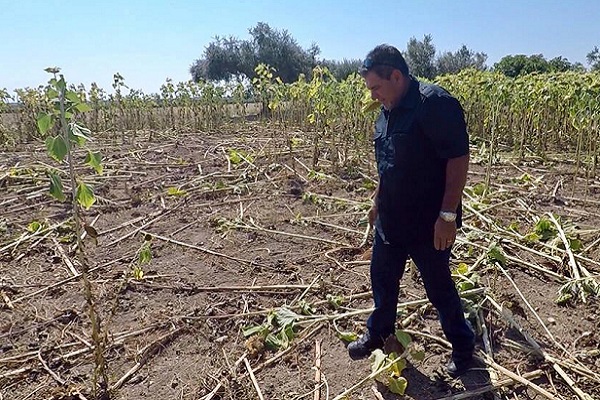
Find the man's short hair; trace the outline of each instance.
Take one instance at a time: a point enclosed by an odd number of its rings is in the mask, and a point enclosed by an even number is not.
[[[404,58],[399,50],[393,46],[386,44],[382,44],[377,46],[369,52],[364,60],[362,65],[359,69],[359,73],[364,77],[368,72],[373,71],[381,78],[385,79],[389,79],[394,69],[398,69],[403,75],[408,76],[409,74],[409,68]]]

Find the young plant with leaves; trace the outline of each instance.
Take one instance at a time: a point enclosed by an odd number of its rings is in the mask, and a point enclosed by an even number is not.
[[[67,163],[68,177],[71,188],[71,209],[75,223],[75,233],[77,257],[82,270],[82,277],[89,318],[91,322],[95,364],[93,374],[93,385],[92,390],[96,398],[108,398],[108,379],[104,355],[106,343],[101,334],[99,317],[96,311],[92,289],[88,275],[89,267],[84,249],[82,236],[84,229],[92,239],[96,240],[98,234],[93,227],[85,223],[82,208],[89,209],[96,201],[92,188],[77,176],[75,169],[74,147],[84,147],[89,140],[91,132],[77,122],[76,117],[79,113],[89,111],[90,107],[82,101],[76,91],[69,89],[63,75],[59,73],[59,68],[47,68],[46,72],[53,74],[46,91],[46,97],[51,107],[48,112],[43,112],[38,115],[37,124],[39,132],[43,135],[47,135],[55,125],[59,128],[56,136],[48,135],[46,139],[46,146],[49,156],[59,163]],[[58,172],[50,171],[50,194],[61,202],[66,200],[61,177]],[[85,162],[99,174],[102,173],[101,154],[88,149]]]
[[[422,361],[425,355],[412,340],[411,336],[407,333],[401,330],[396,330],[395,335],[396,339],[402,347],[403,351],[400,355],[395,352],[387,354],[378,349],[373,352],[370,358],[372,362],[372,371],[377,374],[374,378],[385,385],[393,393],[403,395],[408,385],[407,379],[402,376],[402,371],[406,368],[408,360]]]
[[[467,292],[480,286],[480,277],[478,273],[471,268],[465,263],[460,263],[452,272],[452,277],[460,295],[465,317],[469,322],[475,331],[477,335],[481,334],[481,322],[479,319],[479,314],[481,307],[482,299],[480,294],[473,294],[467,295]],[[497,262],[502,265],[506,265],[506,259],[501,249],[494,244],[488,251],[488,262],[492,263]]]
[[[145,273],[143,269],[143,266],[151,261],[152,257],[151,244],[152,237],[150,235],[146,235],[143,243],[139,249],[137,255],[137,261],[132,268],[131,275],[137,280],[143,280]]]
[[[412,340],[411,336],[406,332],[398,329],[395,333],[395,339],[399,342],[401,353],[399,354],[393,351],[387,354],[382,350],[378,349],[374,350],[370,357],[372,373],[333,399],[335,400],[348,399],[350,394],[373,379],[383,384],[393,393],[403,395],[409,383],[402,375],[403,370],[407,367],[408,360],[422,361],[425,355]]]
[[[242,329],[243,336],[247,338],[246,343],[246,347],[250,354],[254,356],[258,355],[265,347],[272,350],[284,349],[288,348],[291,342],[296,335],[296,325],[302,317],[289,309],[282,307],[269,313],[265,322],[261,324],[248,326]]]
[[[92,188],[81,180],[79,180],[74,170],[74,147],[85,147],[86,141],[91,141],[90,130],[78,124],[75,118],[77,113],[89,111],[90,107],[81,101],[77,93],[67,88],[66,83],[62,75],[57,79],[56,75],[60,69],[50,68],[45,70],[54,74],[46,94],[53,106],[49,113],[39,113],[37,121],[38,131],[45,136],[57,123],[60,127],[58,135],[54,136],[47,136],[45,143],[49,156],[61,164],[66,158],[73,197],[73,210],[78,220],[79,205],[88,210],[96,201]],[[61,202],[66,199],[60,174],[50,171],[49,175],[51,183],[50,188],[50,194]],[[87,149],[87,154],[84,162],[95,170],[97,174],[102,174],[103,170],[101,163],[101,153]]]

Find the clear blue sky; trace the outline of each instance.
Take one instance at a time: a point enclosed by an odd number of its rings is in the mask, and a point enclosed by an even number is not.
[[[287,29],[304,49],[314,41],[320,46],[322,59],[362,58],[375,45],[385,42],[404,50],[410,37],[422,38],[424,34],[431,34],[437,51],[454,51],[464,44],[473,50],[488,53],[488,66],[509,54],[542,54],[548,59],[559,56],[588,65],[584,56],[596,46],[600,46],[600,0],[390,0],[386,1],[350,0],[154,0],[109,0],[76,2],[49,0],[0,0],[0,88],[35,87],[46,82],[49,76],[42,70],[49,66],[60,66],[69,83],[83,83],[88,87],[93,80],[106,90],[111,90],[112,75],[119,71],[131,88],[141,89],[145,92],[157,92],[167,76],[177,82],[190,79],[189,66],[202,55],[205,47],[215,35],[249,39],[248,29],[260,21],[279,29]]]

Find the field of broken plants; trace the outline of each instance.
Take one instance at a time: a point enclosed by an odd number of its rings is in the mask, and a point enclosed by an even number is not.
[[[408,358],[404,370],[395,364],[374,379],[373,368],[385,366],[385,359],[352,362],[345,351],[345,341],[362,332],[372,304],[369,280],[369,247],[373,237],[364,221],[377,180],[370,147],[343,159],[330,145],[315,149],[304,132],[253,122],[222,127],[221,132],[139,136],[135,142],[98,136],[93,144],[102,150],[104,173],[98,176],[82,166],[77,172],[93,185],[98,202],[84,215],[87,224],[94,227],[98,237],[85,239],[85,253],[91,266],[89,277],[103,338],[92,338],[79,265],[74,255],[74,229],[68,205],[47,196],[49,159],[43,144],[31,143],[0,154],[0,399],[93,399],[92,386],[99,360],[94,343],[104,341],[103,359],[111,399],[419,399],[600,399],[599,306],[600,242],[600,176],[582,173],[567,155],[515,158],[509,152],[490,157],[473,144],[469,179],[464,198],[465,223],[453,250],[451,265],[469,317],[478,332],[478,351],[483,365],[457,380],[445,375],[444,366],[450,354],[434,310],[428,303],[415,268],[408,264],[399,298],[398,327],[412,339],[408,347],[421,355]],[[404,396],[392,392],[397,369],[408,383]],[[387,348],[404,354],[402,345],[391,340]]]

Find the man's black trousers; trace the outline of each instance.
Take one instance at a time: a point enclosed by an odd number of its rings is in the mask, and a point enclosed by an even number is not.
[[[375,309],[367,321],[367,326],[371,335],[385,338],[395,331],[396,314],[400,281],[404,272],[406,261],[410,256],[419,270],[429,299],[438,312],[443,331],[446,337],[453,346],[453,357],[463,358],[472,355],[474,344],[474,333],[465,320],[460,299],[451,275],[449,265],[450,249],[439,251],[434,248],[433,243],[425,243],[405,245],[396,245],[385,243],[376,229],[370,269]]]

